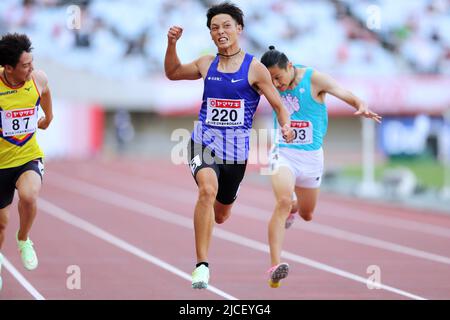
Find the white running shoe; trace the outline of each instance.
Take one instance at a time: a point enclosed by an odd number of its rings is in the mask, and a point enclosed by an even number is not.
[[[192,288],[197,289],[205,289],[208,287],[209,277],[210,277],[209,268],[202,264],[198,267],[192,272]]]

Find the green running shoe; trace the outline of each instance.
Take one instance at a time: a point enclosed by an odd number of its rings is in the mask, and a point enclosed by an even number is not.
[[[25,241],[22,241],[18,240],[18,233],[17,231],[16,238],[19,252],[20,252],[23,265],[24,265],[25,269],[30,270],[30,271],[36,269],[38,265],[38,259],[35,251],[33,247],[33,243],[29,238]]]

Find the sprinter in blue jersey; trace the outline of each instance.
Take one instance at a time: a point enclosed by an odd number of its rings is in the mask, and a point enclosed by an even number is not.
[[[260,97],[260,93],[264,94],[277,115],[285,143],[292,141],[294,132],[290,127],[288,112],[283,106],[280,96],[271,81],[270,74],[263,64],[242,50],[239,44],[239,39],[244,27],[243,12],[233,4],[226,2],[211,7],[207,13],[207,26],[210,30],[211,37],[217,47],[218,52],[216,56],[209,55],[203,56],[188,64],[182,64],[177,55],[176,44],[182,34],[182,28],[177,26],[171,27],[168,33],[168,44],[165,59],[165,75],[171,80],[194,80],[202,78],[204,82],[204,93],[198,121],[195,126],[189,146],[190,167],[198,187],[198,197],[194,214],[194,224],[197,264],[192,276],[192,287],[198,289],[207,288],[209,279],[208,251],[212,234],[214,220],[219,224],[224,223],[231,214],[231,208],[237,196],[239,186],[244,176],[249,150],[249,137],[253,119]]]
[[[276,198],[276,206],[268,227],[271,262],[272,267],[268,270],[270,287],[277,288],[280,284],[280,280],[288,275],[289,267],[288,263],[282,263],[280,258],[285,231],[293,221],[297,206],[300,216],[306,221],[311,221],[315,209],[321,183],[324,162],[322,144],[327,131],[328,117],[325,102],[325,94],[330,94],[347,103],[356,109],[355,115],[363,116],[381,123],[381,117],[368,109],[366,103],[347,90],[343,88],[334,80],[330,76],[300,65],[293,65],[284,53],[278,51],[271,45],[261,59],[262,63],[267,67],[271,75],[273,83],[280,93],[282,99],[290,114],[291,126],[295,132],[295,138],[291,144],[287,144],[276,136],[270,157],[270,162],[273,173],[271,177],[273,190]],[[278,126],[275,120],[275,132],[278,132]],[[298,200],[293,202],[292,197],[293,193]]]

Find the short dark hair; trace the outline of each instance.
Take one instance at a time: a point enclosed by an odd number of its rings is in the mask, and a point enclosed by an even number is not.
[[[243,29],[244,27],[244,15],[241,9],[234,4],[227,1],[228,2],[223,2],[217,5],[210,7],[207,13],[207,26],[210,30],[211,25],[211,21],[213,17],[219,14],[227,14],[231,16],[237,23],[237,24],[242,26]]]
[[[2,36],[0,40],[0,65],[4,67],[4,66],[8,65],[14,68],[16,67],[18,63],[23,52],[30,53],[33,48],[30,40],[27,35],[23,34],[14,33],[14,34],[9,33]]]
[[[272,67],[276,65],[277,66],[281,69],[286,69],[289,61],[288,57],[282,52],[276,50],[274,46],[269,46],[269,50],[264,53],[261,59],[261,62],[268,68]]]

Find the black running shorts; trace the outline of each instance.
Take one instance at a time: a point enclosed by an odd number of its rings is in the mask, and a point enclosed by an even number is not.
[[[39,174],[42,180],[44,169],[43,164],[41,159],[37,159],[29,162],[21,166],[12,168],[0,169],[0,210],[6,207],[12,203],[16,186],[17,181],[24,172],[29,171],[34,171]]]
[[[195,143],[192,138],[188,146],[189,159],[190,159],[189,165],[193,176],[196,181],[196,176],[199,171],[204,168],[210,168],[215,171],[218,181],[218,191],[216,199],[219,203],[226,205],[232,204],[236,200],[240,184],[244,177],[247,163],[225,163],[225,161],[216,157],[213,151],[203,145]]]

